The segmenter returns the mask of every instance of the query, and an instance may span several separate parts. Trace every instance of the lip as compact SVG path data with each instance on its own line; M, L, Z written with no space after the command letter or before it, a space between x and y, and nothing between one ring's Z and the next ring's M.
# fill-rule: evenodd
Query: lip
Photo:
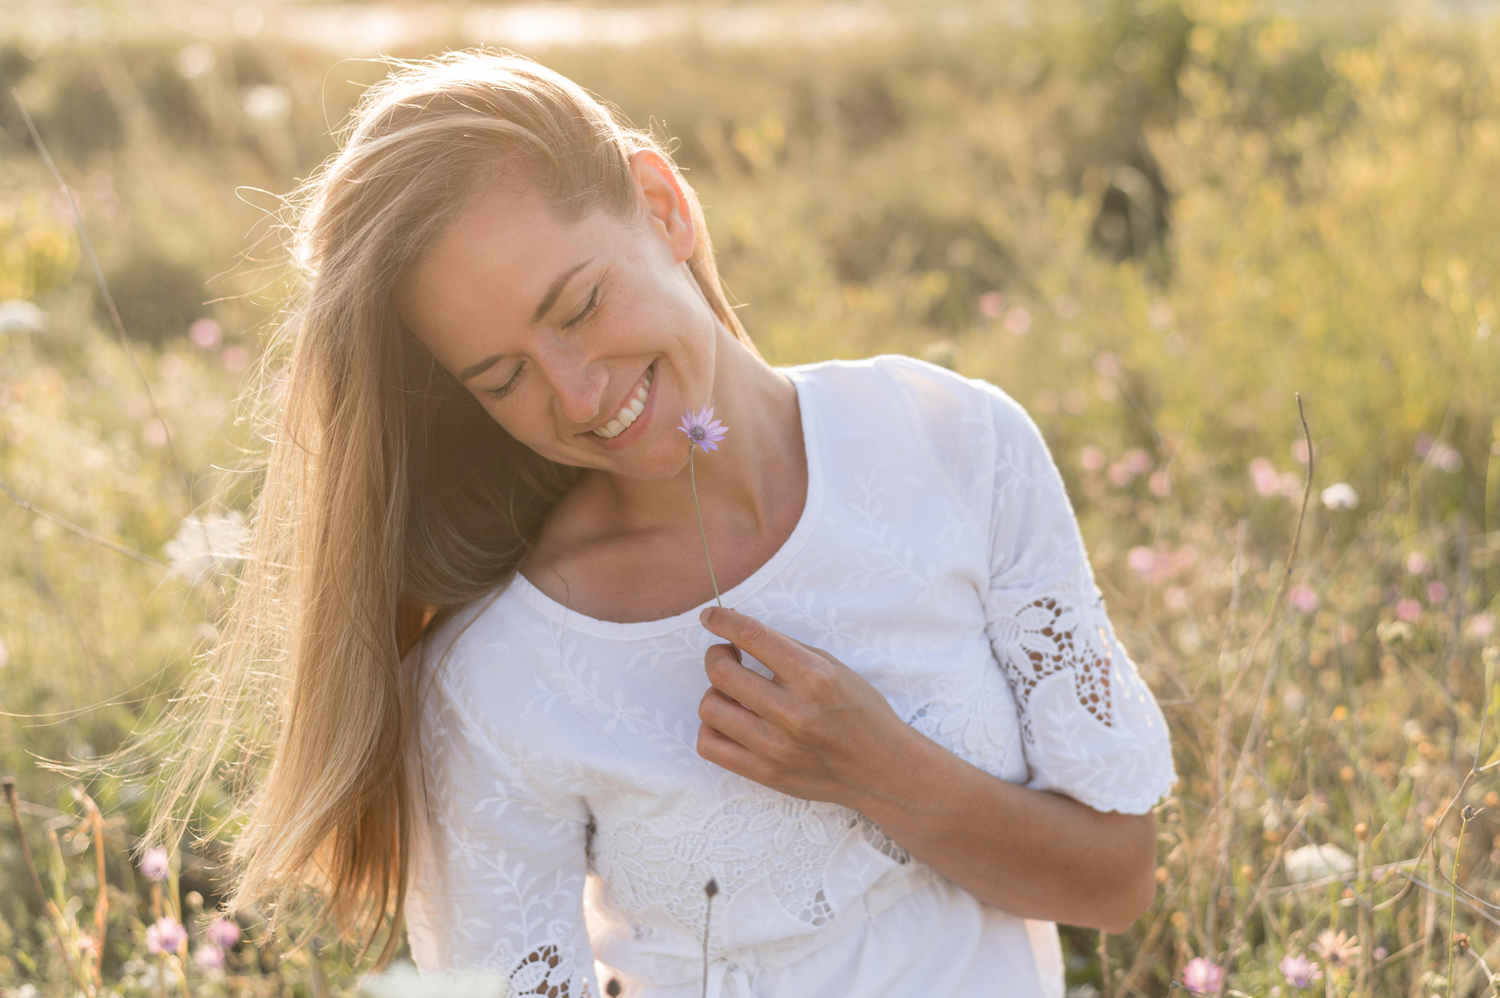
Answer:
M652 387L649 391L641 413L630 426L614 437L606 439L592 432L592 428L580 435L588 438L594 445L610 451L618 450L630 444L643 431L644 427L651 419L657 394L656 378L660 376L657 371L652 377ZM632 385L624 399L633 398L638 388L643 384L647 372L654 370L656 363L654 360ZM621 406L616 406L611 412L618 412ZM610 415L601 425L607 424Z

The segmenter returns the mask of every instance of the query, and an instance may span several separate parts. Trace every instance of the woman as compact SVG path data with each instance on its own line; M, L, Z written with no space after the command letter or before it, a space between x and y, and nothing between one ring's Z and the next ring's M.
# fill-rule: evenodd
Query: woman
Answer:
M239 839L238 904L314 879L342 928L405 916L421 968L494 967L522 994L597 996L610 977L630 996L1060 996L1063 985L1055 921L1122 932L1154 897L1154 805L1175 780L1163 716L1110 629L1060 477L1033 422L1000 390L903 357L770 368L724 299L699 203L664 151L567 80L521 57L463 53L404 67L366 95L342 151L310 184L297 235L309 287L297 312L253 558L202 700L217 739L197 737L197 774L230 743L269 660L287 675L276 750ZM720 450L691 455L677 418L710 405L729 430Z

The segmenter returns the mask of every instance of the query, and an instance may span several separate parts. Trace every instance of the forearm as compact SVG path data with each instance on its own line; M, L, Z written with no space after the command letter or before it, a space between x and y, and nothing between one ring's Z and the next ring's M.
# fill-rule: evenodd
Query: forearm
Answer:
M983 902L1022 917L1045 919L1117 932L1125 929L1148 907L1155 892L1155 816L1102 813L1064 796L1025 788L983 772L911 728L897 766L891 768L880 786L860 791L849 804L875 821L895 842Z

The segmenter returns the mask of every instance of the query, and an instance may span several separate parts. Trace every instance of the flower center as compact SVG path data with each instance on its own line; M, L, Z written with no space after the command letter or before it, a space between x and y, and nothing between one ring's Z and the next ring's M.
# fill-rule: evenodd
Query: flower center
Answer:
M705 439L706 435L705 430L700 426L693 426L689 432L691 439L695 441L701 441Z

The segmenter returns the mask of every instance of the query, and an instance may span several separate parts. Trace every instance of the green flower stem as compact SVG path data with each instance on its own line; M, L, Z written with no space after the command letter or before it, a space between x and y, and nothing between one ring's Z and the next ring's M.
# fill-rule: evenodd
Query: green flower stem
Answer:
M714 590L717 605L722 608L722 603L713 568L708 546L696 489L694 465L694 447L690 444L690 459L689 463L690 475L690 480L695 507L711 582Z

